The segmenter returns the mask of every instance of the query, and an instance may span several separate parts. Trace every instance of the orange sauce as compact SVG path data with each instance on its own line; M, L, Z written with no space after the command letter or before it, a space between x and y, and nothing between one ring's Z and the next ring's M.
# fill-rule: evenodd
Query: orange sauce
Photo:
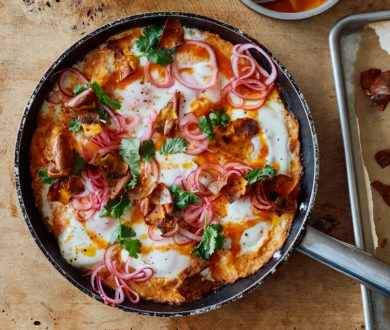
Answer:
M321 5L327 1L328 0L279 0L275 2L267 4L262 4L263 7L273 10L281 12L286 12L293 13L305 11L315 8Z

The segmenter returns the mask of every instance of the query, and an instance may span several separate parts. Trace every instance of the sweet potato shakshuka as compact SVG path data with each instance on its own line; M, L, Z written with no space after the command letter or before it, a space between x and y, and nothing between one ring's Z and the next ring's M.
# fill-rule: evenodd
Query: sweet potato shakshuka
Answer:
M276 84L277 68L268 54L254 44L232 44L215 34L182 25L178 20L168 19L164 25L135 28L111 37L72 66L52 75L55 84L40 108L36 129L30 145L30 168L35 202L42 215L47 230L54 234L64 259L90 276L91 286L108 305L119 305L126 299L135 304L141 299L180 304L200 299L207 293L258 271L284 243L296 212L299 186L302 170L300 159L299 125L282 101ZM257 52L266 60L263 68L252 56Z

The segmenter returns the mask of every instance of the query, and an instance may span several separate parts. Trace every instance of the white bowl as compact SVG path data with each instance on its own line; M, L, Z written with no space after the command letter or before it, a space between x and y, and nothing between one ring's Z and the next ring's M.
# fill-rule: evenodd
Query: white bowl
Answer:
M329 0L317 7L306 11L294 13L281 12L268 9L258 4L251 0L240 0L249 7L257 12L265 15L271 17L284 20L297 20L311 17L319 14L328 9L338 2L340 0Z

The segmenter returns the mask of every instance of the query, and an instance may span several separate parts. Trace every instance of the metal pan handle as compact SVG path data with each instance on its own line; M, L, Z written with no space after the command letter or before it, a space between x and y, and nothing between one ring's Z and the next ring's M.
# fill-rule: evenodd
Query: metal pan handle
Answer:
M389 297L390 297L390 266L376 259L371 255L356 247L325 234L308 225L306 234L301 243L297 248L301 252L331 267L369 287Z

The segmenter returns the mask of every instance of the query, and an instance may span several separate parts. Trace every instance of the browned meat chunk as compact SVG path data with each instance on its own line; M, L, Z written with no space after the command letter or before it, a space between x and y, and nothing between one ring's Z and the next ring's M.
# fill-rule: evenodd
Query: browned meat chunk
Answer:
M90 105L95 102L96 102L96 97L95 93L91 87L88 88L77 95L64 102L64 106L67 107L74 108L78 108L85 105Z
M379 165L383 168L389 165L390 165L390 149L385 149L380 151L375 154L375 158Z
M120 82L134 72L136 68L136 59L126 42L128 38L126 37L119 39L109 40L107 44L107 48L114 51L114 70L116 74L115 81Z
M154 204L159 204L164 205L173 203L173 198L171 193L169 189L165 184L161 183L153 190L153 191L150 197L150 201Z
M390 71L386 71L382 73L380 69L371 69L362 72L360 76L360 80L361 86L364 91L366 95L370 96L370 105L380 111L384 110L390 101Z
M380 194L387 205L390 206L390 185L383 184L383 183L377 180L373 182L372 181L371 186Z
M175 216L169 214L165 214L164 220L158 223L157 224L157 228L159 228L162 233L162 235L160 236L166 237L170 237L174 235L178 230L178 222Z
M148 213L144 218L146 224L151 225L156 225L165 220L165 211L163 206L161 205L156 204L152 204Z
M236 159L242 160L247 158L249 154L253 151L253 145L251 140L260 130L257 121L250 118L240 118L231 122L226 126L217 126L214 130L214 135L212 140L208 144L209 148L214 151L220 151Z
M73 154L71 146L68 138L66 134L61 133L55 138L54 142L52 152L51 162L48 168L48 176L51 178L58 178L70 175L73 171L74 166L73 161Z
M178 124L179 120L179 116L180 92L178 91L176 89L172 98L163 109L161 109L153 125L153 129L159 133L165 136L171 136L176 128Z
M203 294L209 290L209 285L203 285L208 282L199 273L209 266L209 261L195 257L193 257L189 266L178 275L180 280L175 289L188 301L192 301L197 300L202 298Z
M227 183L221 190L221 192L226 198L230 204L232 203L241 197L246 194L247 181L242 177L238 175L234 174L233 174L228 177Z
M71 175L67 177L61 178L49 187L47 198L48 201L55 201L60 202L64 204L68 204L72 196L76 195L80 193L84 190L84 187L80 176Z
M171 49L175 47L180 46L184 44L184 31L182 27L181 22L177 20L172 18L168 18L165 23L163 31L158 44L159 47L165 49Z

